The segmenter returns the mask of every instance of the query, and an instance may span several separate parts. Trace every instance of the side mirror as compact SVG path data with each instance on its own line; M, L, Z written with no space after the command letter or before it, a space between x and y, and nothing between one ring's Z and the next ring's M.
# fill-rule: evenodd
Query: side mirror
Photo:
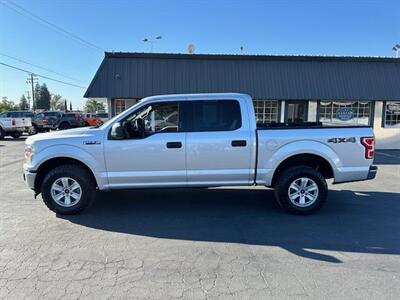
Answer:
M111 129L110 137L113 139L118 140L125 139L125 133L122 125L120 125L122 124L118 122L114 124L113 125Z

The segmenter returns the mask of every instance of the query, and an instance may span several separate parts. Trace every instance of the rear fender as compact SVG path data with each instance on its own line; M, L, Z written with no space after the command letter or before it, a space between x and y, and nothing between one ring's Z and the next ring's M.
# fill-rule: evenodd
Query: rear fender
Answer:
M268 186L272 185L272 180L278 166L285 160L293 156L301 154L311 154L319 156L326 160L330 165L333 171L335 178L337 173L337 168L343 165L343 163L337 154L331 148L321 142L306 140L304 141L299 141L288 143L274 151L274 152L267 150L267 155L265 155L266 160L260 160L258 165L259 169L257 183L264 184Z

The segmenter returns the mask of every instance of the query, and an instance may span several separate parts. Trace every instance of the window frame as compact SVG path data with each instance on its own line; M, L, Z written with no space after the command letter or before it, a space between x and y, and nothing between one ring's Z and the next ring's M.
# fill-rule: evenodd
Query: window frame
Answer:
M274 100L270 99L270 100L257 99L253 99L254 116L256 121L256 124L276 124L280 123L281 118L282 106L282 100ZM255 104L255 102L267 102L271 103L272 102L276 103L277 107L277 117L275 122L257 122L257 112ZM265 109L265 104L263 107L264 111Z
M318 100L317 105L317 122L321 122L322 126L325 127L374 127L375 107L375 102L372 100ZM358 123L346 124L337 124L337 123L330 125L324 124L321 120L321 102L368 102L370 105L370 111L369 120L367 125Z
M386 122L386 114L387 112L386 105L391 102L399 103L400 105L400 100L396 101L383 101L382 114L382 128L400 128L400 122L398 124L394 125L387 125ZM400 117L399 116L399 121L400 121Z

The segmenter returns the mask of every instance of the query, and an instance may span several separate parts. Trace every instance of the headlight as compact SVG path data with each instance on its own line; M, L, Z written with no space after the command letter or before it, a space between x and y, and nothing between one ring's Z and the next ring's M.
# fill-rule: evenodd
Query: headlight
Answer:
M33 145L26 145L24 151L24 156L26 161L29 162L31 161L31 158L34 153L34 149Z

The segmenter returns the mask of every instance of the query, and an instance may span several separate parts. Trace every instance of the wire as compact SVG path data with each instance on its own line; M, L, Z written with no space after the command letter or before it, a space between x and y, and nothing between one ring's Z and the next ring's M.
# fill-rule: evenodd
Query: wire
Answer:
M87 41L80 37L64 29L59 26L52 23L32 13L21 6L11 1L5 2L7 1L2 0L2 2L0 2L8 8L11 9L21 15L28 17L37 22L64 35L65 36L71 38L80 43L88 47L90 47L99 51L103 52L106 51L102 48L92 43Z
M67 85L84 89L86 89L86 87L81 86L71 83L63 81L46 76L35 73L18 67L14 66L1 62L0 61L0 65L3 65L7 67L15 69L20 71L25 72L29 74L33 74L39 77L57 82Z
M35 67L41 69L55 74L72 80L84 83L88 83L86 82L69 76L52 70L35 64L29 62L20 58L14 57L10 55L2 53L0 53L1 56L7 57L13 59L13 60L21 62Z

